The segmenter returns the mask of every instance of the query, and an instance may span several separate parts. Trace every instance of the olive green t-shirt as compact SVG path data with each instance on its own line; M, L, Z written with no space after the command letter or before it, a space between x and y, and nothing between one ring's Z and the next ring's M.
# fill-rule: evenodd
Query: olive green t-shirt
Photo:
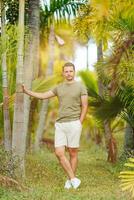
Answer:
M81 96L83 95L87 95L87 91L85 86L82 83L75 81L71 83L65 82L64 82L58 85L51 90L58 98L59 102L59 113L58 117L56 121L59 122L65 122L72 121L80 119L81 109Z

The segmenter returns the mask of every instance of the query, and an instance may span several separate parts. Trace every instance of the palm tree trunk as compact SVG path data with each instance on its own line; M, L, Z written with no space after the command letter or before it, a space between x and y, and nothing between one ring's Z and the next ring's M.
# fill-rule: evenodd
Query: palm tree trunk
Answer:
M130 126L131 125L127 123L125 133L124 147L124 151L127 153L132 153L130 152L134 151L134 129Z
M40 142L42 138L45 125L46 115L47 115L48 107L49 100L44 100L42 104L42 106L40 112L39 119L39 123L37 129L35 141L35 145L34 147L35 151L38 151L40 147L39 146ZM50 29L49 42L49 60L46 76L52 75L53 71L54 55L54 41L55 37L54 32L54 28L52 25Z
M26 144L26 139L24 133L24 97L21 85L23 82L23 57L24 39L24 11L25 1L23 0L19 0L19 18L18 27L19 33L18 46L17 65L16 84L16 93L14 109L14 115L13 128L13 132L12 147L13 155L17 155L19 159L18 168L16 174L16 175L21 176L23 177L25 172L25 165L24 161Z
M37 77L39 72L39 35L40 29L39 31L40 15L40 9L39 4L40 6L40 0L29 0L30 13L29 18L29 24L30 32L32 36L33 42L33 54L34 58L33 63L33 79Z
M6 55L6 41L5 24L5 11L4 4L1 0L0 4L1 3L0 7L1 9L1 34L3 46L2 61L2 75L3 83L2 81L3 87L3 107L4 123L4 146L6 151L11 151L11 127L10 118L9 109L9 105L8 84L7 72Z
M108 154L108 159L106 159L110 162L114 162L112 163L116 162L117 154L117 147L115 139L113 138L111 128L110 121L105 120L103 123L104 126L105 138ZM103 58L102 42L101 40L97 48L97 58L98 62L102 60ZM102 82L99 78L98 82L99 94L101 96L103 96L104 87Z
M115 163L117 159L117 147L115 139L113 138L111 129L110 122L106 120L105 119L104 124L105 129L104 127L105 132L106 144L106 145L108 152L108 156L107 160L112 163Z
M32 150L32 133L36 132L35 131L35 129L33 125L33 124L37 123L36 119L34 118L36 110L37 105L38 103L38 99L34 98L31 102L30 106L29 117L28 131L29 133L27 135L27 150L30 151Z
M32 81L34 77L38 74L39 64L39 0L30 0L29 3L29 20L28 25L29 29L29 33L27 37L28 41L28 43L25 55L24 70L24 75L25 73L24 80L25 84L29 90L30 88L31 90ZM24 99L24 134L27 135L28 133L27 140L27 148L29 148L28 145L30 145L30 142L28 142L29 134L31 134L28 130L30 107L31 101L29 96L25 94Z

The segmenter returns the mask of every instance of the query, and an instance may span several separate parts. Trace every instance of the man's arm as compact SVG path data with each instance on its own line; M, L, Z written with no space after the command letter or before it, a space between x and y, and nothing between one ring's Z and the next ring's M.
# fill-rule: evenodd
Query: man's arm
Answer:
M55 96L55 95L52 91L48 91L44 93L33 92L33 91L26 89L24 85L22 85L23 92L28 95L36 98L43 99L47 99Z
M80 122L83 123L84 120L88 109L88 95L82 95L81 98L82 109L81 110Z

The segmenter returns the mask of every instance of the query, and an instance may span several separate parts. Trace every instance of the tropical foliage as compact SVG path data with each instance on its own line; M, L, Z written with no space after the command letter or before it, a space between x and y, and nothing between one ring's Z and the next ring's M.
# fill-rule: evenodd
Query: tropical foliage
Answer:
M4 134L3 128L6 118L3 118L3 107L7 106L3 103L2 76L3 78L2 62L2 55L6 52L7 75L8 79L9 107L11 124L13 130L14 116L15 111L14 104L16 98L17 111L21 117L16 117L22 119L21 126L23 122L23 112L29 110L28 117L30 122L25 124L28 131L27 138L27 145L31 144L32 147L37 135L35 131L38 125L39 113L42 107L41 102L31 98L29 102L29 107L24 106L24 110L20 110L20 104L23 108L23 96L21 86L21 82L29 81L29 85L33 91L39 92L43 92L48 90L63 80L61 75L63 63L69 60L73 60L76 52L75 44L79 43L85 46L90 44L90 40L96 44L97 48L97 62L94 66L94 71L86 70L79 71L78 75L86 86L88 91L89 101L89 110L83 127L83 131L86 135L86 140L89 142L96 140L95 143L103 146L103 139L106 141L105 146L105 151L109 157L110 153L115 153L118 147L118 133L126 134L123 140L124 148L127 146L127 150L134 151L134 72L134 0L101 0L80 1L70 0L52 0L49 5L46 1L32 0L25 1L24 18L23 22L24 34L20 39L20 33L23 33L18 28L18 23L20 19L19 8L23 5L17 0L4 0L6 15L5 33L5 37L0 36L0 43L1 47L0 52L0 120L0 136L2 143ZM42 128L44 134L53 138L53 127L51 126L55 121L57 113L57 101L53 100L49 105L46 113L47 119L45 124L45 128ZM122 181L122 189L130 191L134 197L133 166L134 161L132 157L125 166L132 169L121 172L120 177ZM22 77L24 66L25 65L25 69L32 69L29 75ZM16 78L20 76L19 69L19 58L20 58L22 70L21 79ZM118 162L119 155L116 159L110 161L112 162ZM132 145L127 141L128 136L131 141ZM51 68L51 74L48 75L49 67ZM33 53L40 56L36 59ZM39 65L34 67L36 60ZM22 46L19 51L19 41ZM26 59L28 64L23 64ZM28 20L35 18L34 24L32 20ZM0 156L4 156L0 150ZM4 164L8 162L6 157ZM18 141L15 136L16 145ZM15 131L16 136L19 133ZM121 152L124 153L123 147ZM34 6L30 6L35 2ZM30 46L38 48L34 49ZM22 142L20 146L25 144ZM34 40L36 36L36 43ZM18 98L21 93L22 96ZM32 58L34 61L32 64Z
M120 175L119 177L121 180L121 186L123 191L129 191L127 192L131 193L132 198L134 198L134 158L130 158L127 163L126 162L124 166L127 167L127 170L125 170L121 172L120 171Z

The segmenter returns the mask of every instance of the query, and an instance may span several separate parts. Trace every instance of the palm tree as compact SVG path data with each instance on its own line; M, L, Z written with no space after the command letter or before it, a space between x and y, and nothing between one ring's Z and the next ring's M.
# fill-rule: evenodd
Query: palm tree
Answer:
M134 89L132 85L128 85L124 86L121 90L120 88L120 97L123 102L124 106L125 104L125 109L122 113L121 116L126 122L125 136L124 145L124 151L126 155L127 155L131 154L134 150L134 92L133 94Z
M133 120L134 112L134 95L133 90L134 92L133 86L128 85L125 85L118 89L118 90L114 96L113 97L105 95L101 96L99 94L98 89L97 82L88 71L81 71L80 74L81 77L87 87L89 96L89 104L92 111L92 113L100 122L107 121L111 121L116 120L116 117L119 117L125 120L129 125L131 127L132 135L134 135L134 118ZM133 145L131 149L132 151L133 149ZM110 127L106 126L107 129ZM130 144L129 147L130 149Z
M23 0L19 0L19 17L18 28L19 32L18 45L18 59L17 66L16 85L16 92L14 108L14 113L13 130L12 149L14 155L17 155L19 158L19 171L18 175L20 176L24 176L24 172L25 168L24 159L25 153L26 139L24 136L24 96L21 85L22 85L23 81L23 59L24 41L24 11L25 1Z
M114 150L118 148L117 147L115 139L114 139L112 134L111 125L109 120L105 119L103 122L104 127L104 131L106 140L106 144L108 152L108 161L115 162L116 162L117 158L117 151ZM100 41L99 45L97 47L97 61L98 63L103 61L103 51L102 42ZM98 84L99 94L102 98L104 95L104 85L99 76L98 78Z
M128 80L129 83L132 79L133 75L132 70L133 72L133 62L132 50L133 52L134 34L134 28L133 24L134 20L134 4L131 0L126 2L120 2L120 5L119 3L117 7L116 4L113 8L111 20L112 30L116 30L116 36L114 36L114 40L115 44L114 49L111 56L108 60L106 67L106 68L113 73L108 74L110 79L109 85L110 95L114 96L116 92L117 89L121 87L121 82L125 82L126 85ZM133 145L128 142L129 141L128 136L130 136L130 138L133 138L133 127L129 120L127 127L130 126L130 128L127 128L125 134L125 147L128 146L126 147L130 146L127 149L131 148ZM131 119L132 117L131 112L130 114L130 109L127 108L127 114L128 117L126 118L126 114L122 116L124 116L125 120L128 118ZM133 101L131 97L129 100L129 105L133 105ZM125 87L124 90L125 94L125 98L127 97L126 95L126 91L130 90L129 89ZM124 74L126 74L126 78L123 79L124 75L123 74L124 69L126 69L126 71ZM130 75L131 73L131 77L128 77L127 72L128 71ZM126 51L127 53L128 51L127 56L126 55ZM131 106L131 111L133 110ZM119 34L117 37L117 33ZM128 93L127 94L129 97Z
M84 10L84 8L80 13L79 18L75 21L76 26L75 31L77 33L79 22L82 23L82 19L84 22L85 29L83 30L88 30L89 35L95 39L98 45L101 41L103 45L103 48L108 46L107 45L107 40L108 38L112 39L113 43L114 45L115 43L114 49L111 56L98 64L97 71L99 78L99 82L103 83L105 90L104 92L108 95L112 97L116 96L116 91L118 88L118 82L120 82L117 75L118 73L118 69L119 63L123 60L121 60L124 55L125 51L131 47L132 47L133 41L133 15L133 2L131 1L124 2L120 1L120 3L116 4L116 2L104 1L100 2L96 0L92 0L94 1L90 1L89 7ZM104 121L106 122L104 124L106 128L105 131L108 137L111 136L112 139L112 137L110 125L108 121ZM78 34L80 34L80 31L78 31ZM116 36L115 38L114 34L115 32ZM87 35L87 31L86 32L85 34ZM126 8L127 6L127 10L126 12ZM130 12L127 11L129 10Z
M121 183L120 186L122 187L122 191L128 191L130 194L133 200L134 196L134 186L133 188L134 182L134 158L129 158L129 159L125 164L124 166L128 168L127 169L120 172L120 174L119 178L121 179Z
M28 43L25 51L24 68L24 74L25 74L24 78L24 82L28 89L31 89L33 79L38 76L39 64L39 0L30 0L29 3L29 9L28 28L28 33L26 36L26 42ZM30 137L30 133L28 133L29 114L30 110L30 103L31 105L30 97L26 95L24 97L24 131L25 137L27 134L27 142L29 141ZM30 145L29 143L28 145Z
M0 5L1 11L1 32L3 52L2 55L2 69L3 85L3 106L4 122L4 142L5 150L7 151L11 151L11 128L9 112L9 108L8 103L9 105L8 97L9 99L8 92L8 83L7 72L6 55L6 37L5 16L5 10L4 3L5 2L1 1L1 7Z
M90 1L90 4L79 13L79 17L74 21L75 26L76 26L74 30L78 37L82 38L83 35L85 35L85 38L89 39L89 37L93 37L96 41L97 47L97 61L98 63L103 61L103 46L107 45L107 40L109 36L109 34L106 27L109 15L108 11L110 7L109 6L109 0L101 2L99 2L96 0L94 1ZM106 145L110 147L113 140L114 140L112 134L110 123L107 119L103 122L105 135L106 141ZM103 96L104 90L104 86L100 78L98 78L98 82L99 94L101 96ZM84 23L84 30L79 30L77 26L82 23L83 21ZM114 162L116 159L116 155L113 153L110 154L113 155L111 159ZM111 149L111 152L115 152L114 149Z

